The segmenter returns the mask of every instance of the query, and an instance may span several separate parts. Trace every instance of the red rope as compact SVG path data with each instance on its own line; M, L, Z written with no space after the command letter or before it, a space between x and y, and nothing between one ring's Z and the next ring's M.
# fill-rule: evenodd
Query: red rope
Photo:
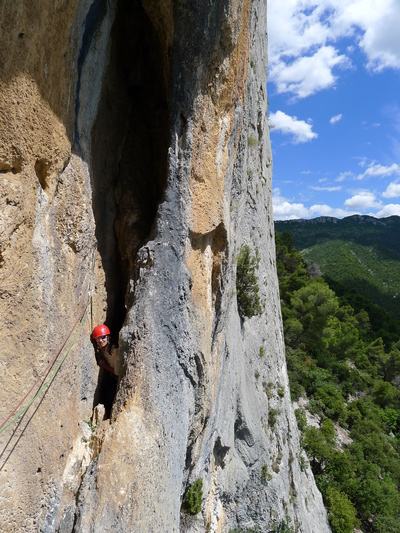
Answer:
M45 376L51 368L57 359L67 343L77 325L83 317L86 311L89 300L91 297L90 295L85 307L84 312L78 318L64 342L61 347L58 351L55 356L50 362L45 369L19 403L7 418L0 426L0 431L4 427L23 403L32 391L37 385Z

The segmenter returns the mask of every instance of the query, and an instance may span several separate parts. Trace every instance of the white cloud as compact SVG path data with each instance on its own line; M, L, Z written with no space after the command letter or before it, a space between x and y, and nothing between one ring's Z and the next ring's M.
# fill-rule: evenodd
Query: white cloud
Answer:
M323 46L311 56L305 56L297 59L291 63L283 65L279 63L270 67L270 79L276 84L278 93L292 93L298 98L304 98L324 89L328 88L334 85L336 78L333 74L332 71L335 66L347 64L347 58L343 55L339 55L333 46Z
M390 166L386 166L379 164L374 163L370 163L364 173L358 175L355 179L360 180L364 179L366 177L385 177L393 175L398 174L400 175L400 165L394 163ZM360 163L360 167L365 165Z
M385 198L391 198L400 197L400 183L396 182L391 182L388 186L386 190L381 195Z
M381 123L377 123L379 122L369 124L365 121L364 121L361 123L365 130L370 130L372 129L381 127Z
M311 218L319 216L330 216L340 218L354 213L348 210L333 208L325 204L315 204L308 208L301 203L293 203L288 199L280 195L280 190L277 188L273 190L273 204L274 220L285 220L303 218Z
M348 178L353 176L353 173L350 171L345 171L347 172L342 172L336 179L335 181L339 182L343 182L344 181Z
M379 218L386 217L394 215L400 216L400 204L388 204L383 207L379 212L374 215L375 216Z
M355 209L359 209L361 210L369 208L379 208L383 205L380 201L376 201L376 197L374 193L370 191L361 191L350 198L349 198L344 202L344 206L350 208Z
M331 192L340 191L342 188L342 186L336 186L328 187L330 186L325 187L317 186L310 186L309 188L313 190L320 191Z
M269 35L269 45L270 59L277 62L282 56L289 57L297 57L307 52L312 48L325 42L332 34L329 24L325 24L321 19L325 9L322 2L305 0L287 0L283 2L280 0L268 0L268 7Z
M270 80L276 83L278 92L291 92L297 97L302 98L332 86L335 82L334 67L351 65L349 57L353 52L352 46L347 46L346 56L337 51L340 38L353 38L356 45L364 51L366 67L373 72L378 72L386 68L400 69L400 40L397 35L400 24L400 0L380 0L378 5L376 0L292 0L268 0Z
M292 135L294 144L308 142L318 137L318 134L312 131L312 125L303 120L299 120L295 117L290 116L281 111L277 111L276 113L270 113L269 118L270 122L274 125L274 129L280 131L284 134Z
M329 216L339 218L346 217L355 214L367 214L379 218L395 215L400 216L400 204L393 204L383 205L382 202L377 200L375 194L370 191L359 191L344 202L344 208L335 208L326 204L314 204L308 207L301 203L294 202L290 199L283 197L279 189L275 188L273 191L273 211L275 220L286 220L303 218L304 219L314 218L320 216Z
M273 189L273 207L274 219L279 220L285 220L301 218L306 218L308 215L308 211L303 204L299 203L290 203L290 201L280 195L280 189Z
M309 209L310 216L314 217L319 216L329 216L333 217L340 218L354 214L350 211L339 208L333 208L326 204L314 204Z
M329 124L335 124L339 122L342 118L342 114L337 114L339 115L332 116L329 122L331 123Z
M400 41L398 37L398 31L400 24L400 5L398 0L382 0L377 10L374 4L374 12L375 18L363 26L365 32L359 44L364 51L368 59L367 66L370 70L377 72L381 71L386 68L400 69Z

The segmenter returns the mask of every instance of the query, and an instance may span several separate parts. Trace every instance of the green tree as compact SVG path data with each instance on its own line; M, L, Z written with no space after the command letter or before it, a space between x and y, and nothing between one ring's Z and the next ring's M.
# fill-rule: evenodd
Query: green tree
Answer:
M399 341L393 345L388 355L386 362L384 374L384 379L387 381L392 382L395 378L400 376L400 341Z
M385 407L391 404L394 400L396 396L396 392L394 387L389 382L383 381L379 381L375 386L373 390L373 395L376 401L381 407Z
M376 376L379 371L385 366L386 356L385 351L385 347L382 338L378 337L366 347L366 354L368 358L370 363L376 369L373 376Z
M374 533L400 533L400 520L389 516L379 515L375 517L374 524Z
M201 477L192 484L185 493L183 498L181 507L182 511L188 514L192 515L196 515L201 511L203 491L203 482Z
M330 458L333 451L332 440L331 436L316 428L308 425L304 430L303 439L303 444L311 463L314 473L320 474L324 471L327 462Z
M382 418L386 425L390 431L396 431L397 424L397 420L398 420L400 415L399 411L391 408L386 408L382 413Z
M308 281L308 277L306 267L301 255L294 250L293 241L289 233L285 233L280 236L276 233L275 237L276 243L277 268L279 280L280 294L282 301L288 303L293 292L304 286Z
M258 267L256 258L251 256L249 247L246 244L241 250L238 257L236 282L237 300L239 314L244 319L245 317L250 318L255 315L263 313L260 303L258 282L256 274L256 270Z
M294 293L290 301L292 316L300 322L303 328L301 335L301 341L306 343L309 351L322 358L329 344L329 340L333 334L333 330L331 327L331 320L339 306L338 300L326 284L317 278L312 280L305 286ZM296 340L300 341L300 335Z
M355 527L359 526L359 521L357 520L356 513L354 506L345 494L334 488L328 488L326 495L326 504L328 511L328 517L333 533L352 533Z
M350 531L357 525L356 516L361 520L363 530L372 533L400 533L400 460L399 425L400 415L399 392L395 386L400 375L400 343L398 334L388 314L370 304L354 290L344 289L338 285L341 291L340 300L322 278L308 279L302 258L293 248L289 238L285 237L284 242L277 241L278 272L281 291L281 302L291 394L294 399L304 396L309 399L308 410L321 414L322 422L320 429L306 425L300 411L297 415L302 432L302 442L309 459L318 486L322 492L334 533ZM349 429L351 440L345 450L338 449L335 434L334 420ZM348 302L357 304L356 313ZM356 396L358 400L351 400L349 395Z

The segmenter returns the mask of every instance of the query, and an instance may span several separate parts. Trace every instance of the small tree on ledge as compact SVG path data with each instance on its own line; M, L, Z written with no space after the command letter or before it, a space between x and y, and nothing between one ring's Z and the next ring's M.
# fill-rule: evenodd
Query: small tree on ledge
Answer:
M251 257L249 248L246 244L242 248L239 254L237 265L236 287L238 310L242 320L246 317L250 318L255 315L263 313L260 303L258 282L257 277L255 272L258 267L258 263L255 257Z

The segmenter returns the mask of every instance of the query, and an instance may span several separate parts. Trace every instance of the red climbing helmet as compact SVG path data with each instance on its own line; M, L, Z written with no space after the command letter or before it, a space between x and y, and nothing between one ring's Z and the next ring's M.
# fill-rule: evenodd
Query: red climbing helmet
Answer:
M106 325L102 324L95 327L92 334L93 339L96 339L105 335L110 335L110 331L109 329Z

